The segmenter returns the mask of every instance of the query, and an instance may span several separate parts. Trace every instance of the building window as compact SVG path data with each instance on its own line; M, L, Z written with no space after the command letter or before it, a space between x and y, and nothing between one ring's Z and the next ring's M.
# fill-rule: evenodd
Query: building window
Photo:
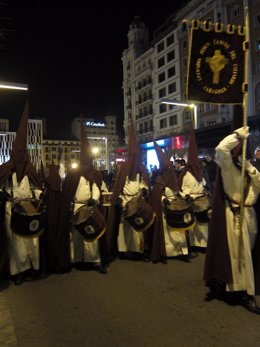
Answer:
M165 63L165 59L164 56L160 58L157 63L158 68L162 67Z
M172 67L168 69L168 78L169 78L175 75L175 66L172 66Z
M157 45L157 53L159 53L164 50L164 41L163 41Z
M256 15L255 18L255 23L257 26L260 25L260 15Z
M187 47L187 40L183 40L182 45L182 49L186 49Z
M174 44L174 34L173 34L169 36L168 36L166 40L167 46L167 47L171 45L173 42Z
M165 72L161 73L158 75L158 83L160 83L164 81L165 79Z
M163 119L161 119L160 122L160 129L166 128L167 126L167 119L165 118Z
M236 5L232 7L231 12L231 18L233 18L239 15L240 11L240 7L237 5Z
M164 87L165 88L161 88L159 91L159 98L163 98L166 94L166 88Z
M175 51L173 50L171 51L167 54L167 62L169 62L174 59L175 59Z
M169 119L169 125L172 126L177 125L177 114L170 116Z
M163 113L166 112L166 104L160 104L159 107L159 113Z
M168 93L170 94L176 92L176 82L172 83L168 86Z

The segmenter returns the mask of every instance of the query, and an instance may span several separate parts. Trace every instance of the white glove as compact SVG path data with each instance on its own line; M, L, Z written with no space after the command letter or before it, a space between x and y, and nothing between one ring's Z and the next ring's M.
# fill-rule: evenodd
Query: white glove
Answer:
M247 125L246 127L242 127L235 130L234 133L235 133L239 136L237 137L244 139L242 138L246 139L250 134L249 132L249 128Z
M250 162L249 160L245 160L245 169L248 173L255 174L257 170L256 169Z

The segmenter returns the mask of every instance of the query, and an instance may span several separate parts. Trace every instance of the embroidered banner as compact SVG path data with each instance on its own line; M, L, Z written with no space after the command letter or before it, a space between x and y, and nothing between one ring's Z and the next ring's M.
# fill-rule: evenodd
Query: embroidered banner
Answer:
M187 99L191 101L196 101L219 104L243 104L243 94L245 70L245 31L242 26L227 25L227 31L222 31L223 24L219 30L218 23L210 25L206 28L206 22L202 28L199 26L197 21L193 21L191 32L191 41L189 55L187 82Z

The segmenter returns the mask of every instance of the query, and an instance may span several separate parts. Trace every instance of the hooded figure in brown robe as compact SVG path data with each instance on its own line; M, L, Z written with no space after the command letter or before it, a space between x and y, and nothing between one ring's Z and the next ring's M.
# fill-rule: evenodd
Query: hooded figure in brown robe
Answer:
M147 249L148 245L146 244L147 236L149 233L149 228L142 232L138 232L123 218L127 208L126 204L134 198L140 195L145 195L146 202L149 202L150 181L146 169L141 160L141 156L134 123L132 119L131 121L129 131L128 151L127 160L125 163L121 164L115 180L111 202L111 206L109 209L107 225L107 235L108 251L112 259L118 255L120 251L120 256L135 259L141 259Z
M151 252L150 257L153 262L161 262L166 263L167 254L166 249L164 228L163 215L163 203L166 203L166 200L162 201L165 193L165 189L168 188L175 194L179 193L179 188L176 175L174 166L173 165L166 154L161 149L155 141L154 144L160 166L159 175L157 176L152 188L151 200L152 206L156 214L156 218L152 227L152 243L150 247Z
M241 127L243 114L241 106L235 106L234 111L234 118L230 135L223 139L216 148L217 153L216 160L222 168L218 171L214 202L214 206L211 221L209 225L209 237L204 270L204 278L206 286L210 287L210 291L207 295L206 300L209 301L215 298L231 301L240 304L252 313L260 314L260 309L256 304L254 297L255 293L259 294L259 282L260 274L259 262L260 256L259 245L259 233L256 229L257 222L254 210L254 205L260 192L260 175L247 159L245 163L245 180L246 182L244 192L243 224L240 230L240 194L242 141L249 137L248 128Z
M36 271L39 270L39 237L37 236L29 238L21 236L13 232L13 226L11 226L12 206L11 200L12 201L35 198L39 198L42 192L41 188L42 188L40 180L35 168L30 162L27 150L27 132L29 108L27 100L24 108L13 145L11 155L9 161L0 166L0 188L10 197L6 203L5 214L5 226L7 234L10 264L10 273L14 278L16 285L21 284L26 276L27 278L31 277L32 273L35 278Z
M75 238L80 236L78 231L72 229L72 223L71 219L75 211L75 205L78 203L76 195L80 194L83 199L89 199L83 203L89 206L96 205L100 211L99 201L102 182L102 175L94 168L90 145L86 136L85 127L81 118L80 130L81 128L81 142L80 163L79 168L70 170L64 180L62 187L62 197L60 211L58 233L57 232L56 244L58 245L57 258L59 265L59 270L62 272L70 270L72 262L80 269L87 269L85 258L87 251L84 247L91 244L83 240L78 241L78 245L82 245L82 255L76 254L76 245L77 241L73 241ZM100 256L99 262L93 261L93 267L91 260L90 268L94 267L101 273L106 273L106 245L104 233L101 234L97 240L92 242L96 244L96 251ZM81 185L88 186L90 196L89 198L79 191ZM99 213L99 217L103 218ZM71 252L72 248L75 252ZM98 260L99 256L96 257Z

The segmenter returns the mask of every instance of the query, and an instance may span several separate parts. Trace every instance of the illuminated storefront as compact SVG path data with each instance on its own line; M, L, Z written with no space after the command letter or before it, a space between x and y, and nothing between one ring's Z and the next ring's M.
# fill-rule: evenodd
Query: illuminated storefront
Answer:
M174 161L178 157L185 157L187 153L188 145L188 134L184 134L173 137L159 140L155 142L167 153L169 158ZM154 142L149 142L139 145L141 146L143 163L145 164L148 170L156 166L159 167L159 164L155 149L154 148Z

